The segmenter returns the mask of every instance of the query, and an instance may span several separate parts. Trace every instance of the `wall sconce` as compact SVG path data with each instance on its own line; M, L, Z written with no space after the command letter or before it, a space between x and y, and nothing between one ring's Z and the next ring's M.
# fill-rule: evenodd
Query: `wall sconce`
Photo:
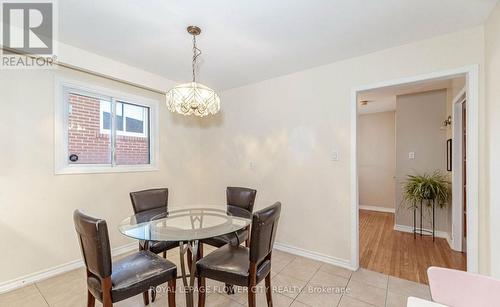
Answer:
M446 129L449 125L450 127L452 123L452 118L451 116L447 116L449 117L445 120L444 120L441 128L442 130Z

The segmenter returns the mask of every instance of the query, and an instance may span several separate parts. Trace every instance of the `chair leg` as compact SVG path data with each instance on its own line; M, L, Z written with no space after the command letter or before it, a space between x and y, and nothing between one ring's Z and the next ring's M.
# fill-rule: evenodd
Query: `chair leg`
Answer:
M268 307L272 307L273 306L272 297L271 277L271 273L269 272L270 273L266 276L265 281L266 293L267 305Z
M198 253L197 260L201 260L199 259L203 258L204 251L203 250L203 243L201 242L200 241L198 249Z
M87 300L87 307L94 307L95 305L95 297L90 293L92 292L88 291Z
M257 267L256 263L250 262L248 286L248 307L256 307L256 283L257 285L256 277Z
M250 285L248 288L248 307L256 307L256 289L255 285Z
M145 306L149 305L149 290L145 292L143 292L143 297L144 305L147 305Z
M199 277L198 282L198 307L205 307L206 295L206 281L205 277Z
M113 305L111 297L111 287L112 289L111 277L108 277L101 280L101 286L103 295L102 296L102 303L103 307L112 307Z
M176 278L172 279L173 280L168 281L168 306L171 307L176 307L175 292L176 294Z
M167 256L167 251L164 251L163 254L163 258L165 258L166 260Z
M187 260L189 272L191 272L192 262L192 253L190 249L188 249L187 252Z

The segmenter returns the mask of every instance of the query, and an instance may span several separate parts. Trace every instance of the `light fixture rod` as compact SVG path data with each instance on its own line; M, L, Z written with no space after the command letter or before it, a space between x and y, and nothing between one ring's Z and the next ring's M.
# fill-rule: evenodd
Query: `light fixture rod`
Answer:
M192 68L192 81L195 82L196 82L196 70L197 58L201 55L201 51L200 49L196 47L196 35L193 35L193 49Z
M200 49L196 47L196 36L200 34L201 34L201 30L199 27L195 26L191 26L187 27L187 32L193 36L193 48L192 69L192 82L196 82L196 69L197 59L201 54L202 53Z

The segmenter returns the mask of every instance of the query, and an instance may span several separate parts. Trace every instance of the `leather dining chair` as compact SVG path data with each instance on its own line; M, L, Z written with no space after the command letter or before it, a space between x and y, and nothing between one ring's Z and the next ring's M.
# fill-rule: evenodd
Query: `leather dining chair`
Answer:
M233 285L243 286L248 288L248 307L256 307L256 285L265 279L267 306L272 307L271 270L271 257L281 209L281 203L278 202L273 205L257 212L253 214L249 248L238 245L227 244L211 253L197 262L198 285L199 293L199 303L198 307L204 307L206 298L206 278L215 280Z
M135 214L150 210L164 208L165 214L168 210L168 188L160 188L156 189L151 189L133 192L130 193L130 197L133 209ZM177 242L159 241L145 241L141 240L139 243L139 250L143 250L146 249L156 254L163 253L163 257L166 258L167 251L179 246Z
M236 216L242 208L251 214L253 211L257 191L253 189L242 187L226 187L226 197L227 211L235 214ZM219 248L229 243L233 244L238 244L241 242L245 242L245 246L249 247L249 229L245 228L234 233L227 234L202 240L199 244L197 259L201 259L203 256L203 244L205 244ZM228 294L233 294L233 289L232 285L228 284L226 286L226 290ZM191 260L191 257L187 258Z
M108 231L106 221L86 215L77 209L73 215L75 227L78 237L87 274L87 307L94 307L96 299L102 303L104 307L110 307L115 303L142 293L145 305L149 305L148 291L151 287L155 287L168 281L168 307L175 307L175 293L177 270L175 264L149 251L144 250L136 252L112 263Z
M252 214L253 211L257 191L253 189L241 187L227 187L226 191L227 207L227 211L237 215L239 210L243 209ZM249 232L247 228L245 228L236 232L237 237L232 233L203 240L200 245L200 256L203 256L202 251L203 253L202 243L216 247L221 247L229 243L244 242L248 248L248 243Z

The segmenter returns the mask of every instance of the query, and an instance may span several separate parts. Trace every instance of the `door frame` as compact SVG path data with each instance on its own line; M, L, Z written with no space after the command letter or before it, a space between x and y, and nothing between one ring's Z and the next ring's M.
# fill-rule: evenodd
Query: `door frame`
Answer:
M479 100L479 65L473 65L464 67L408 77L366 85L356 86L351 89L351 125L350 129L351 135L350 167L351 179L350 185L351 207L351 255L350 266L355 270L359 268L359 204L357 146L357 123L358 119L357 104L357 98L358 92L398 85L436 80L441 80L461 76L466 76L467 112L467 153L468 161L466 173L467 178L467 239L467 271L477 273L479 266L479 250L478 245L479 239L478 234L479 174L479 114L478 110Z
M452 227L451 248L456 251L462 251L463 204L463 182L462 178L463 174L462 155L463 151L462 132L462 104L465 99L466 107L467 107L467 91L465 86L454 99L453 97L452 106L452 157Z

